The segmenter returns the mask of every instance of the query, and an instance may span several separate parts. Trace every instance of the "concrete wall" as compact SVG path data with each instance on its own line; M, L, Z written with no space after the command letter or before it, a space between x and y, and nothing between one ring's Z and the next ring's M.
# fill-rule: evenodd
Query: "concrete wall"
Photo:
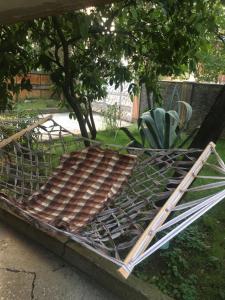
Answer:
M165 103L171 97L176 85L178 91L180 100L190 103L193 109L193 113L191 121L189 125L189 129L193 129L197 126L201 125L202 122L209 111L217 96L223 86L224 85L216 84L201 83L182 81L184 82L170 81L160 81L160 89L162 97ZM141 95L140 113L141 113L147 110L148 106L147 98L145 89L143 89Z

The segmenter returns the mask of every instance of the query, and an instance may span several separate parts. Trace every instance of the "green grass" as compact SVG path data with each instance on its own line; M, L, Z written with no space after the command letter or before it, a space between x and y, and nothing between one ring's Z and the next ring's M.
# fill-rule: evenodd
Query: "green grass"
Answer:
M38 98L40 99L29 99L21 101L20 101L15 105L14 110L15 111L33 111L42 112L43 110L50 109L58 109L63 112L63 111L67 111L66 108L60 108L60 103L58 100L54 99L44 99Z
M104 131L99 131L97 134L97 140L102 142L106 144L110 144L127 145L130 141L128 137L127 137L125 133L118 129L119 130L113 131L106 130ZM134 124L130 126L129 127L130 132L134 135L134 137L140 141L140 137L138 131L137 126L138 125Z
M74 137L72 136L67 136L63 138L64 141L65 151L62 147L60 140L56 139L54 142L54 147L50 147L53 149L51 154L52 156L52 162L53 168L58 165L58 162L61 156L64 152L69 152L78 150L84 147L83 142L75 143L74 142ZM96 141L98 141L104 144L124 145L124 146L128 144L130 141L126 135L119 129L115 131L104 130L106 131L98 131ZM138 132L137 126L136 125L132 125L128 128L137 139L139 137ZM48 148L47 144L43 143L42 146L44 150Z

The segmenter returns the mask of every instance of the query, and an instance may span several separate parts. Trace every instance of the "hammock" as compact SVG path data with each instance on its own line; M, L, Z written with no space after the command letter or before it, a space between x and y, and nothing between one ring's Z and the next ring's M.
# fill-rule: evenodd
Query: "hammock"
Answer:
M90 249L120 267L119 271L126 279L135 266L159 249L215 205L225 198L225 164L216 151L212 142L203 151L196 149L176 149L168 150L139 149L114 145L108 145L82 138L76 136L59 125L50 116L34 122L26 128L0 142L0 207L53 236L57 234L63 235ZM84 148L84 141L91 143L88 148Z

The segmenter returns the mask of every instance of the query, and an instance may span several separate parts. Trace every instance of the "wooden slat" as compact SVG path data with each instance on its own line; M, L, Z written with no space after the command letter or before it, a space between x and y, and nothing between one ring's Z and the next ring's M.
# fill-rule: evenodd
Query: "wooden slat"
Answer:
M21 137L28 132L32 130L38 126L52 119L52 115L49 115L39 120L33 124L22 130L16 133L8 138L5 139L0 142L0 149L1 149L12 142L17 140Z
M158 228L163 224L170 214L172 209L173 209L182 197L187 189L196 177L196 176L202 168L205 162L215 148L215 144L212 142L210 142L192 167L174 191L166 202L162 207L156 216L151 222L138 240L125 259L124 262L125 265L145 251L148 246L154 237ZM117 271L126 279L130 274L127 269L122 267Z

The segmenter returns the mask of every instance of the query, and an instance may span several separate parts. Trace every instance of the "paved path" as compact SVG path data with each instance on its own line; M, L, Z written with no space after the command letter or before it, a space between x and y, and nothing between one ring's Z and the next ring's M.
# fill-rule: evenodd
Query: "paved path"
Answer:
M19 234L0 221L0 300L28 300L33 299L40 300L44 299L51 300L115 300L120 298L113 295L84 274L66 263L55 255L30 240Z
M51 115L53 115L53 119L60 125L66 129L76 134L79 134L80 132L79 125L77 121L78 120L70 119L69 117L69 113L55 113ZM104 119L102 115L95 113L94 114L94 118L97 131L98 130L104 130L105 128ZM118 127L131 125L131 123L124 121L118 121ZM50 114L45 114L42 116L46 116Z

